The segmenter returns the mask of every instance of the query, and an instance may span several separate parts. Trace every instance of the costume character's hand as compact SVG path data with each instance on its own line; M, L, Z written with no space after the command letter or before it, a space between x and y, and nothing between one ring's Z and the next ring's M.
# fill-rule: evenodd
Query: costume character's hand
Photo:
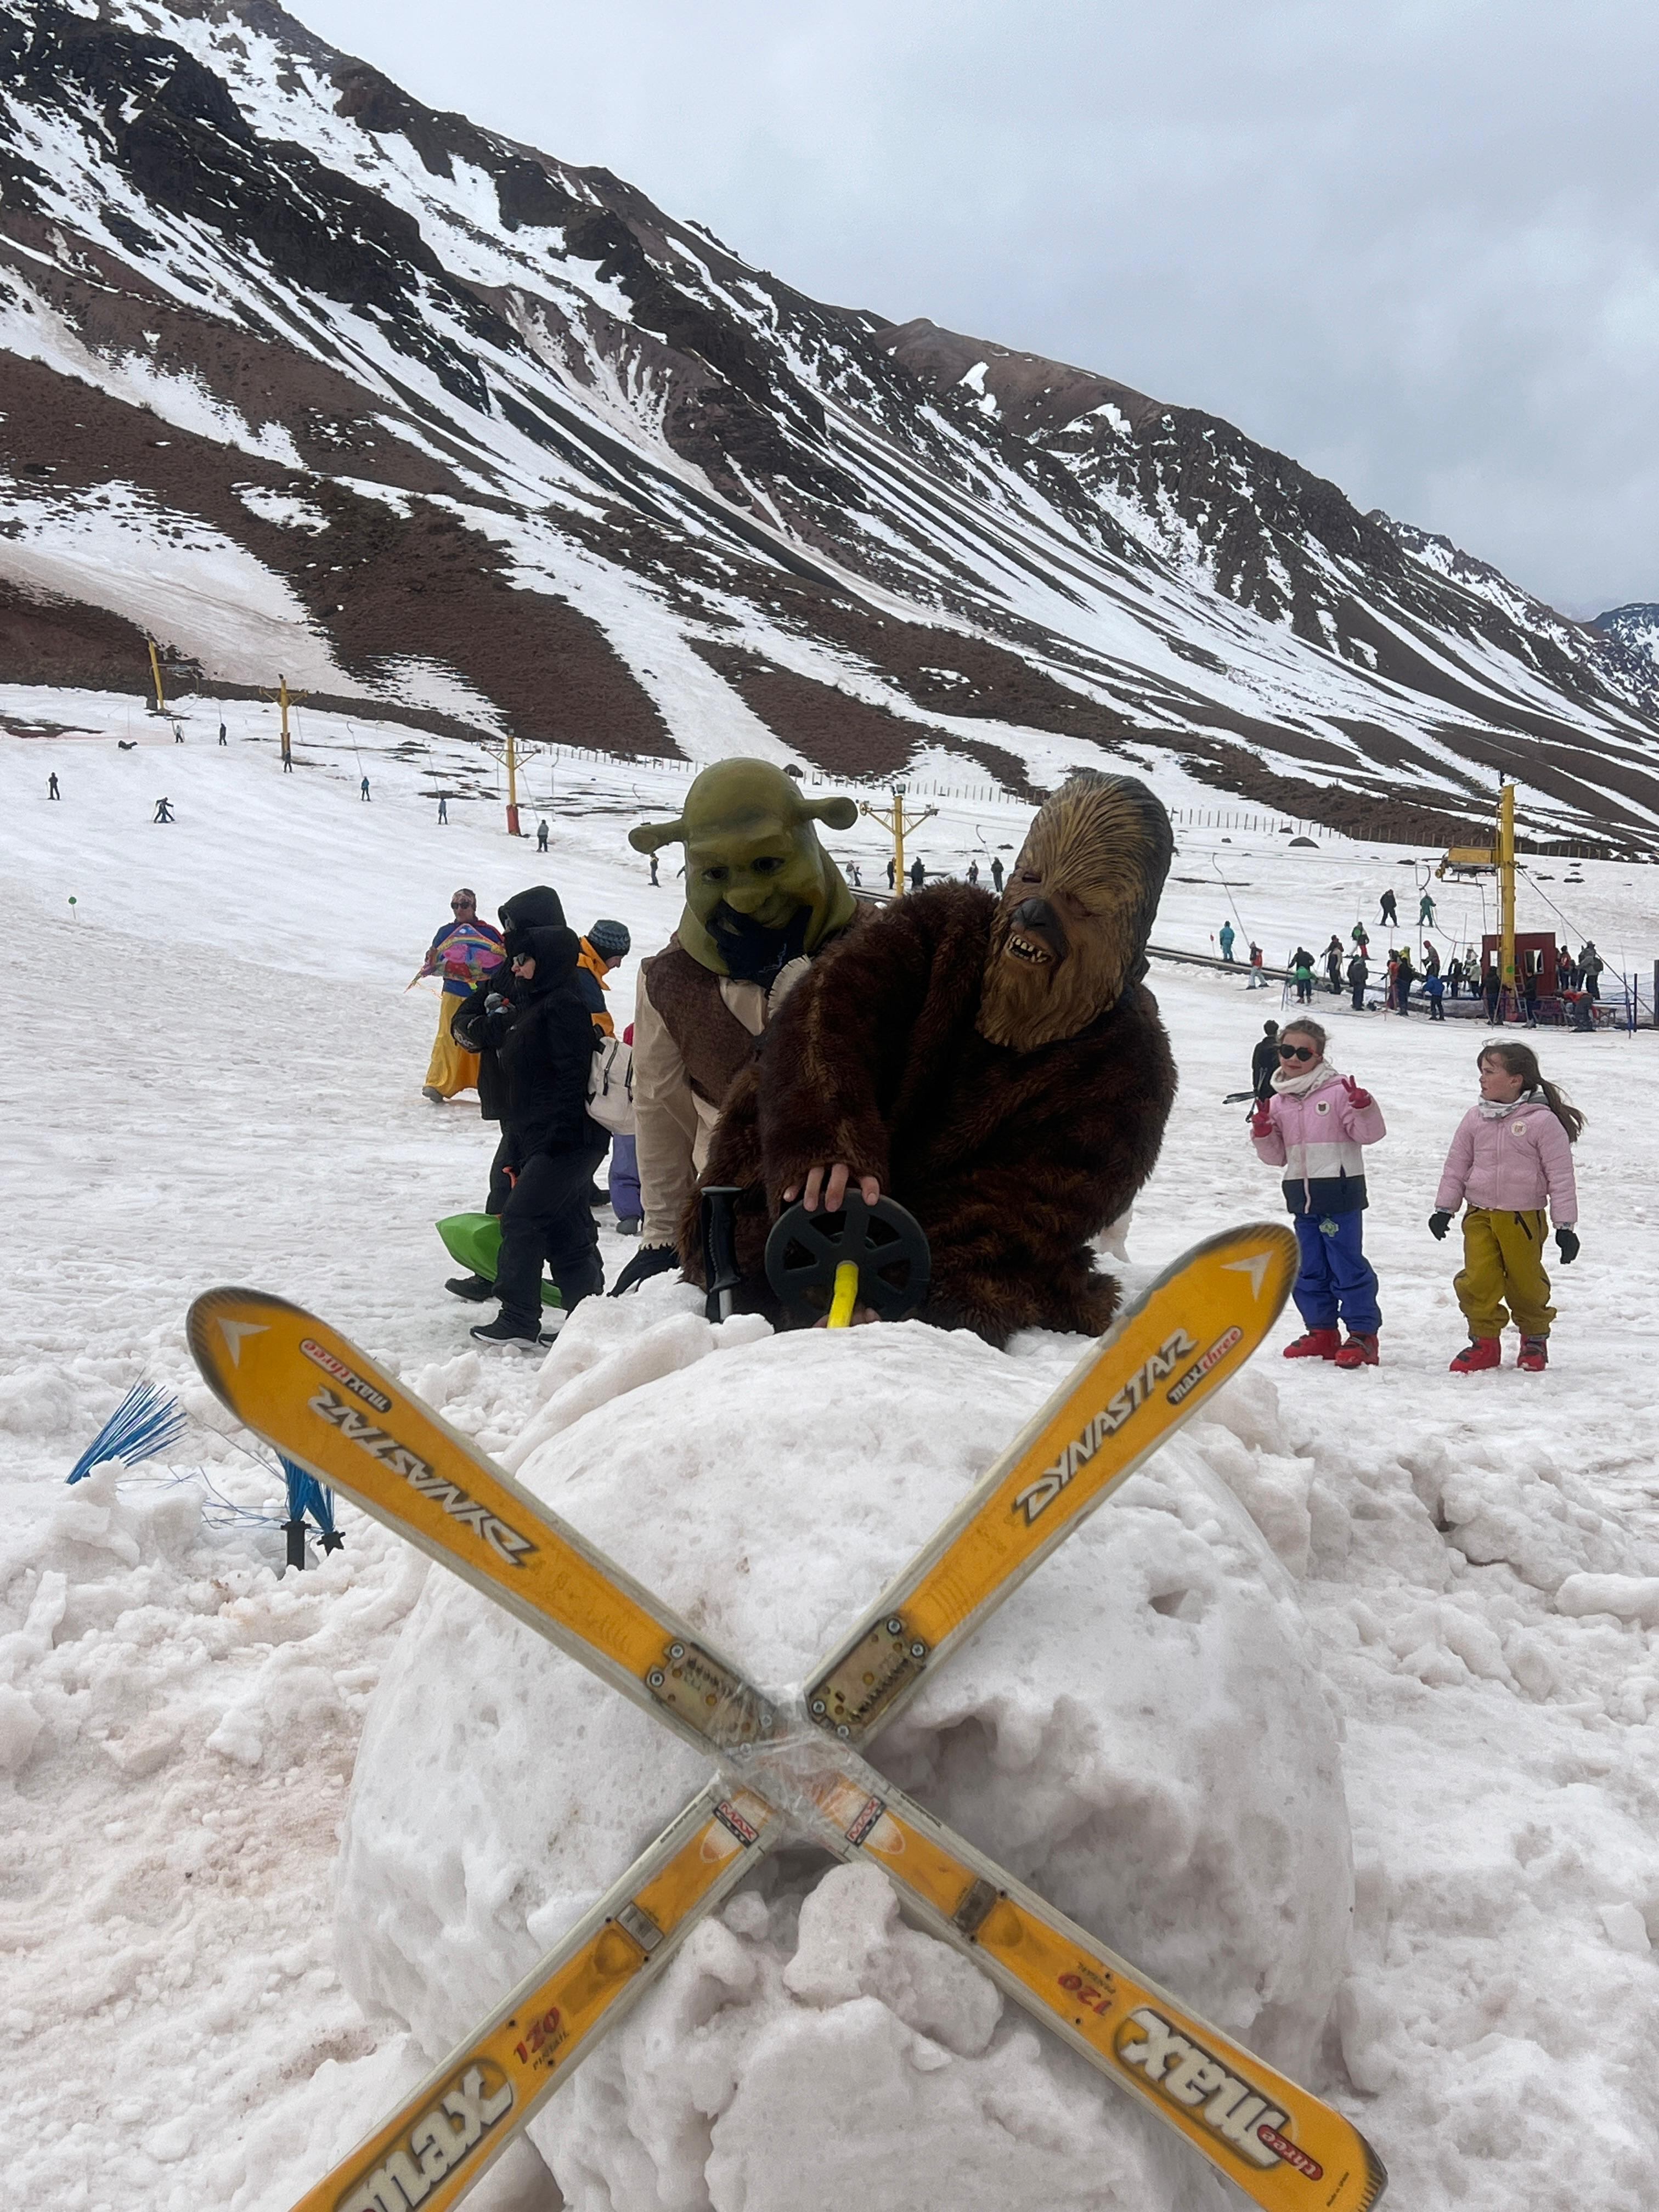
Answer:
M679 1256L677 1247L671 1245L642 1245L623 1269L610 1293L613 1298L635 1289L647 1279L679 1267Z
M492 992L487 995L484 1004L484 1012L490 1015L497 1015L509 1010L510 1002L498 992Z
M1344 1076L1343 1086L1352 1104L1358 1110L1370 1108L1375 1103L1371 1094L1359 1086L1353 1078Z
M1444 1239L1453 1218L1452 1212L1441 1208L1429 1217L1428 1227L1437 1242Z
M821 1195L826 1212L841 1212L853 1170L844 1163L837 1162L827 1168L816 1164L806 1172L804 1192L799 1185L788 1188L782 1194L786 1203L800 1198L807 1212L817 1210ZM866 1206L873 1206L882 1195L878 1180L872 1175L858 1178L860 1192Z
M1249 1127L1252 1137L1264 1139L1271 1133L1273 1121L1270 1101L1264 1099L1257 1101L1250 1118Z
M1580 1251L1580 1241L1574 1229L1569 1226L1557 1226L1554 1234L1563 1265L1570 1265L1575 1261Z

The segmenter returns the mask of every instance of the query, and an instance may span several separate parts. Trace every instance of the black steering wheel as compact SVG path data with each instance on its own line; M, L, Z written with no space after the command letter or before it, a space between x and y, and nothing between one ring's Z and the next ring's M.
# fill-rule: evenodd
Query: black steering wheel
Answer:
M903 1319L923 1303L930 1283L930 1253L925 1232L907 1209L884 1197L869 1207L854 1188L848 1188L842 1211L809 1212L799 1203L784 1212L770 1231L765 1249L765 1268L769 1283L793 1322L814 1323L829 1311L840 1266L849 1261L859 1267L858 1302L874 1310L883 1321Z

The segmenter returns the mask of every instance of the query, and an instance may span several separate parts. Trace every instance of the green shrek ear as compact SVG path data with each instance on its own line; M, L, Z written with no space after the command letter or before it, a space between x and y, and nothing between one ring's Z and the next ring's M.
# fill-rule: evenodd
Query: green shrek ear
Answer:
M683 817L671 823L639 824L629 833L629 843L635 850L643 854L652 854L665 844L683 841L686 834L686 825Z
M854 825L858 818L858 805L850 797L838 796L817 800L801 801L800 811L803 817L814 819L836 830L846 830Z

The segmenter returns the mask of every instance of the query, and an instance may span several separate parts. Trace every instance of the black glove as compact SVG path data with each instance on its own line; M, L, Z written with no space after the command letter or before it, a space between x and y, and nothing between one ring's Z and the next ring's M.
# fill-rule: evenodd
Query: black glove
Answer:
M680 1262L678 1249L672 1245L644 1245L629 1261L622 1271L610 1293L614 1297L637 1288L641 1283L659 1274L678 1267Z
M1437 1242L1444 1239L1453 1218L1452 1212L1444 1209L1437 1211L1429 1217L1428 1227Z
M1572 1227L1558 1226L1553 1233L1559 1252L1562 1265L1571 1265L1578 1255L1580 1249L1580 1239Z

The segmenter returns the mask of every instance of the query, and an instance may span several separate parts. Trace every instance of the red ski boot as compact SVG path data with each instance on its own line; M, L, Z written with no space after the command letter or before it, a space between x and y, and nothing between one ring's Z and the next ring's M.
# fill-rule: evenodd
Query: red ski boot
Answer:
M1501 1367L1501 1343L1498 1338L1474 1338L1449 1364L1449 1372L1468 1374Z
M1318 1358L1334 1361L1337 1358L1340 1344L1340 1331L1336 1327L1320 1328L1311 1328L1284 1348L1283 1357L1286 1358Z
M1378 1338L1376 1334L1364 1334L1351 1333L1335 1357L1335 1364L1340 1368L1351 1370L1367 1365L1375 1366L1379 1364Z
M1545 1371L1548 1363L1547 1338L1540 1336L1523 1336L1517 1364L1519 1370L1534 1373Z

